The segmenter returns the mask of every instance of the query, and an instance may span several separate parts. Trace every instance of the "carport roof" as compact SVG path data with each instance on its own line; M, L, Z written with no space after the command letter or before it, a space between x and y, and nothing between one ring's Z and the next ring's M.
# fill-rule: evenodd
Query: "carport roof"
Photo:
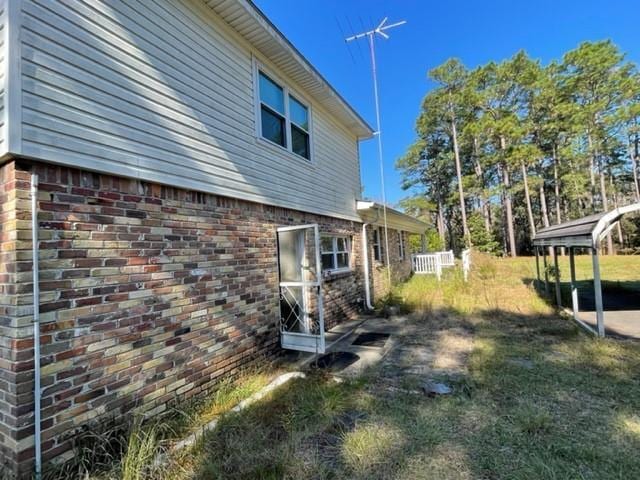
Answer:
M535 246L572 246L594 248L598 248L601 240L605 237L620 219L623 215L633 212L640 211L640 203L636 203L606 212L590 215L585 217L544 228L538 231L533 241Z

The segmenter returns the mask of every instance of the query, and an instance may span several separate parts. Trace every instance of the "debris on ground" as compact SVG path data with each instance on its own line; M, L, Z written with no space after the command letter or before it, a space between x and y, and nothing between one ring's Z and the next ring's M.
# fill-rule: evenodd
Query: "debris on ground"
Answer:
M444 383L435 382L431 381L427 381L422 385L422 389L424 394L430 397L434 397L442 395L447 395L452 393L452 388Z

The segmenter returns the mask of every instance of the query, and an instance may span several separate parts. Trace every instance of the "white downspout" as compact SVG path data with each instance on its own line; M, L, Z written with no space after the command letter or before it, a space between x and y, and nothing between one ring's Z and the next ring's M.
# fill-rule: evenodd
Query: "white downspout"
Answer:
M39 297L39 267L38 244L38 212L37 207L38 185L38 176L32 173L31 180L32 254L33 292L33 330L34 352L34 416L35 460L35 476L36 480L40 480L42 473L41 440L41 404L40 351L40 332Z
M371 302L370 284L369 275L369 256L367 234L366 230L367 226L379 221L380 216L380 212L376 208L376 217L374 221L369 223L364 223L362 229L362 236L363 258L363 265L365 281L365 307L369 310L375 310Z
M366 229L369 224L365 222L362 227L362 237L363 259L364 278L365 284L365 307L369 310L375 310L371 303L370 285L369 274L369 255L368 248L367 233Z

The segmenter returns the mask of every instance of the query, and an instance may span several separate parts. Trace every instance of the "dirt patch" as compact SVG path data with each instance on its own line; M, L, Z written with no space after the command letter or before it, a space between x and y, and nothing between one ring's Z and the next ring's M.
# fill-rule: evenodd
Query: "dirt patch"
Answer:
M454 378L465 377L468 373L468 358L474 347L473 335L470 329L459 327L453 321L439 323L436 330L432 323L415 324L412 330L398 337L398 345L385 357L382 367L382 378L387 385L397 386L421 379Z

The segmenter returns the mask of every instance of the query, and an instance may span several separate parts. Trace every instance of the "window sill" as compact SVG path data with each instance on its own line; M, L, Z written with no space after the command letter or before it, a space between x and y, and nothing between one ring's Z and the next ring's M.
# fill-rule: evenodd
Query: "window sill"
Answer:
M353 270L349 268L350 269L340 269L323 271L322 276L324 281L331 281L347 277L353 274Z

